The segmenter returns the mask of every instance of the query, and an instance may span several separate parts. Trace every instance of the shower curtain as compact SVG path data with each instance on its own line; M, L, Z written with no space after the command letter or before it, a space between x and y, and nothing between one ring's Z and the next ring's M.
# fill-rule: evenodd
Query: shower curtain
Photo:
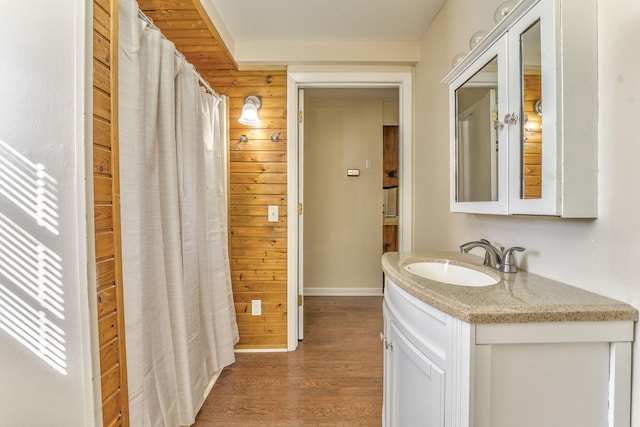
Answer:
M138 4L133 0L119 0L119 130L124 303L130 421L132 426L187 426L192 424L215 374L234 360L233 346L238 339L229 268L224 178L223 146L220 127L220 96L208 94L199 84L193 66L177 55L173 44L161 36L160 32L138 16Z

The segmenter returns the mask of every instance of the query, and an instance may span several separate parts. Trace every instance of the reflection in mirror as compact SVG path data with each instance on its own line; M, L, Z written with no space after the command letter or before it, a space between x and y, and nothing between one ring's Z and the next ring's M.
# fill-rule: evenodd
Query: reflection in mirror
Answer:
M456 201L461 202L475 202L498 201L498 155L497 151L498 135L496 128L498 113L498 92L497 57L494 58L455 91L456 111Z
M541 96L542 92L541 60L540 21L538 21L520 35L521 53L522 98L521 113L522 156L521 161L521 199L538 199L542 197L542 104Z

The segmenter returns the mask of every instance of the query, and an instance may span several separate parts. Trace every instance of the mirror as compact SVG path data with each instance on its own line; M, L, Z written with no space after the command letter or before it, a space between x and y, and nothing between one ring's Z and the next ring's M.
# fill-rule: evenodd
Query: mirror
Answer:
M538 20L520 35L521 55L520 67L522 94L521 113L521 193L520 198L525 199L540 199L542 195L542 115L542 89L540 21Z
M456 201L461 202L473 202L494 201L498 200L498 132L494 126L499 116L497 109L498 101L498 58L495 57L455 91L456 125Z

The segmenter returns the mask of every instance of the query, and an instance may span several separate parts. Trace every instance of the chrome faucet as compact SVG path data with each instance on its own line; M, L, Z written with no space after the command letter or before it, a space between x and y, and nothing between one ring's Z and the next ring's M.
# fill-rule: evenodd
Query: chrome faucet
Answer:
M501 251L494 246L488 241L486 239L482 239L479 241L474 241L468 242L460 246L461 252L466 253L472 249L476 247L480 247L485 249L485 256L483 264L493 268L499 270L502 262L502 255Z
M478 241L474 241L468 242L460 246L461 252L466 253L477 246L485 249L485 256L483 264L490 267L505 273L513 273L518 272L513 254L514 251L523 251L526 249L522 247L512 247L505 250L503 246L499 249L493 245L486 239L481 239Z

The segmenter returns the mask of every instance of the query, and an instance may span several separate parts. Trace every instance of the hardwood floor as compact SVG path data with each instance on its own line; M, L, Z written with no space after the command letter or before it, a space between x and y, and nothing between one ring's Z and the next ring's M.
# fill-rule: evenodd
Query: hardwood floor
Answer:
M195 423L195 427L256 426L282 427L305 426L381 426L383 352L379 337L382 326L382 297L305 297L305 338L294 353L236 353L236 363L224 370L202 408Z

